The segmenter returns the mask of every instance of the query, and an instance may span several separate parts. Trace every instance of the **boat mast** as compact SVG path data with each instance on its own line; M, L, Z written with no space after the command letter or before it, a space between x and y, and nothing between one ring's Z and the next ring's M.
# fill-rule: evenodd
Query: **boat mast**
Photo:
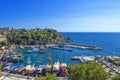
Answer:
M30 56L28 58L27 64L30 65L31 61Z
M58 60L58 54L56 52L56 63Z
M65 55L63 53L63 63L65 63Z
M47 57L48 55L48 63L51 64L51 54L49 50Z

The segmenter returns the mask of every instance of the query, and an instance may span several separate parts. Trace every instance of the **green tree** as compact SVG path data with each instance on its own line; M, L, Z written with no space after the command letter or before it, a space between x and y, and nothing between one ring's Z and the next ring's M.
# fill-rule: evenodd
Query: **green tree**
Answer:
M118 75L116 76L115 76L111 79L114 80L120 80L120 76Z
M1 73L2 66L2 62L0 62L0 71Z
M105 69L101 66L96 63L92 62L87 64L84 63L79 65L73 66L75 67L69 66L68 68L69 78L72 80L105 80L109 77L109 73L105 72Z

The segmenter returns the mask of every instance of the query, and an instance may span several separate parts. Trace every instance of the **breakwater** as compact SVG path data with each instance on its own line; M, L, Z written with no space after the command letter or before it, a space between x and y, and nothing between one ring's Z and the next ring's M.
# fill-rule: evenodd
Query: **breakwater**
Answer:
M48 47L56 49L65 50L69 50L67 49L66 48L66 47L69 48L74 48L84 50L103 50L103 49L97 46L84 45L80 44L65 44L63 45L54 44L50 45L46 45L46 47ZM57 47L58 48L56 48L56 47ZM62 49L61 48L62 46Z
M67 44L64 46L74 48L82 49L85 50L83 49L92 50L101 50L103 49L97 46L84 45L74 44Z

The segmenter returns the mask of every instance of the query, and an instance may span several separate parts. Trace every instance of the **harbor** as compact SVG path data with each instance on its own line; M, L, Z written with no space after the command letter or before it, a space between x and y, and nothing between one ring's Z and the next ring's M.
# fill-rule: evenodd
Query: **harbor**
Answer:
M42 52L42 54L41 54L40 50L40 46L39 45L35 45L33 46L27 46L21 49L21 48L16 46L12 46L9 50L5 50L1 51L1 60L3 64L2 71L3 72L8 72L6 73L21 75L30 77L43 76L47 73L50 73L56 75L58 77L67 77L68 73L67 72L67 66L68 64L66 63L65 54L62 55L62 56L62 60L60 60L61 58L60 58L57 56L61 54L54 53L55 59L55 60L53 63L52 60L51 55L53 55L50 50L51 48L49 50L49 47L45 47L42 49L46 52ZM100 65L104 67L107 72L110 72L111 76L117 75L120 74L119 67L120 63L118 62L120 60L120 57L116 56L86 56L83 55L79 56L72 56L71 59L73 61L79 61L78 65L79 64L83 63L96 62ZM37 65L35 65L32 61L32 57L31 57L27 55L32 55L33 57L33 54L39 55L43 55L46 54L46 60L45 58L46 64L41 64L38 60L43 61L44 61L42 57L38 59L37 59ZM25 55L26 53L27 57L26 61L23 59L26 57L22 54L20 53L21 51L25 50ZM26 65L24 65L21 63L25 61L26 63ZM52 50L57 50L53 48L52 48ZM117 61L114 60L119 60ZM30 51L31 49L31 53ZM47 49L48 51L46 51ZM45 53L47 52L47 54ZM70 51L69 53L71 53ZM114 54L113 52L112 54Z
M53 30L49 29L48 29L41 30L28 30L27 32L23 30L12 30L11 34L8 35L7 38L9 42L9 45L7 44L8 42L7 41L3 42L1 42L1 45L5 44L5 45L1 47L0 52L1 57L0 58L2 67L1 68L2 74L3 72L5 78L7 79L8 77L11 79L13 79L12 75L13 76L17 78L13 80L19 79L21 80L21 77L18 76L24 76L24 80L28 79L32 80L32 78L40 77L41 76L43 77L47 75L48 72L51 76L51 74L60 79L60 80L69 78L70 73L68 72L70 67L75 68L76 65L80 66L83 63L88 64L92 62L94 62L101 67L105 68L105 70L103 71L110 73L110 76L115 76L120 74L119 69L119 52L112 53L114 48L108 49L107 50L108 47L102 45L102 43L95 44L93 40L84 42L84 40L83 38L83 42L79 42L80 41L73 38L74 42L75 43L69 42L70 43L65 42L64 38L58 33ZM12 33L19 33L15 36L18 36L18 39L14 39L14 41L11 40L11 36L13 37L16 35ZM47 38L39 38L41 34L42 37L43 35ZM30 36L36 40L34 40L32 39L28 36ZM9 77L6 73L10 74L10 76ZM20 34L21 36L17 35ZM46 37L48 34L49 36ZM50 35L52 36L50 37L49 37ZM55 37L56 35L57 37L57 38ZM21 41L18 40L21 39ZM76 42L74 41L78 41L78 42Z
M30 56L29 56L25 62L26 62L26 65L23 65L22 63L24 60L24 55L16 51L20 48L13 46L8 50L5 50L1 51L1 55L2 55L1 57L2 69L1 69L3 73L7 73L11 75L13 74L14 75L19 75L29 77L43 76L47 75L45 74L48 73L56 75L57 77L61 77L60 80L63 77L67 77L68 74L67 69L67 63L65 61L65 56L63 55L64 60L63 58L62 60L64 61L60 62L59 59L59 58L57 54L56 55L56 61L54 64L51 60L51 52L49 51L47 52L47 56L46 58L47 64L39 64L39 62L37 62L37 65L33 65L35 64L31 62L32 60ZM33 47L35 48L35 49L38 47L34 46L31 47L30 45L29 47L26 48L30 48L26 50L28 51L24 51L28 54L38 54L36 55L43 53L41 54L45 54L45 53L38 51L39 50L32 50L33 49ZM37 59L41 61L43 59L41 58ZM33 52L28 52L30 49ZM25 48L23 49L19 49L22 50L27 49ZM6 76L6 80L7 78L9 76ZM25 80L27 79L22 79ZM32 80L31 78L30 80ZM10 79L10 76L9 77Z

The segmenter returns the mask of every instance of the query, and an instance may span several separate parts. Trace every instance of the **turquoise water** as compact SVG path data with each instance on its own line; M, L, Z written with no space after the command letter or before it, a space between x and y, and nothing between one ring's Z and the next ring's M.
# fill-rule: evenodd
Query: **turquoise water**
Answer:
M45 53L28 53L24 51L21 52L24 54L24 62L23 60L22 64L27 65L27 60L30 55L31 60L31 64L34 64L36 66L42 64L46 64L47 62L47 54L50 49L51 53L52 61L53 64L56 60L56 53L58 56L61 63L63 60L63 53L65 56L65 62L68 64L77 64L75 63L79 64L81 62L77 61L72 61L71 58L73 56L89 55L93 56L94 55L113 55L112 53L114 52L115 54L114 55L120 56L120 33L61 33L66 37L70 37L72 41L72 43L80 44L84 44L89 45L98 46L104 49L101 51L85 50L76 49L72 49L73 51L71 52L59 50L56 50L48 48ZM40 59L38 62L38 58Z

